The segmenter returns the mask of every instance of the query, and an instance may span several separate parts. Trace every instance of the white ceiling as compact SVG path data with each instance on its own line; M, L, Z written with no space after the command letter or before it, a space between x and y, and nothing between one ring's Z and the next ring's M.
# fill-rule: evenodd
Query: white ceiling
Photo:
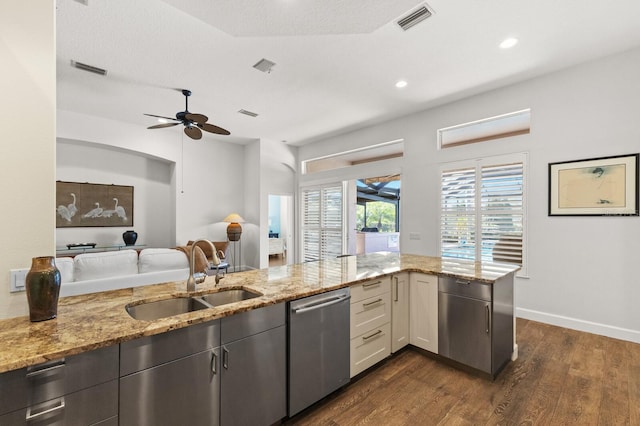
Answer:
M206 134L203 140L225 140L242 143L255 138L282 140L298 146L327 136L378 122L593 59L640 46L640 0L618 0L608 3L591 0L428 0L433 16L405 32L394 22L422 3L414 0L168 0L89 0L86 6L79 0L57 0L57 108L108 118L147 127L158 122L142 113L171 116L184 109L184 97L175 88L190 89L189 111L209 115L209 122L232 131L230 137ZM99 76L70 67L71 59L109 70L107 76ZM261 72L251 67L263 57L276 63L271 73ZM521 42L509 51L498 48L499 42L513 35ZM241 108L260 114L255 119L238 113ZM393 85L401 78L409 82L402 90ZM148 132L179 132L178 126Z

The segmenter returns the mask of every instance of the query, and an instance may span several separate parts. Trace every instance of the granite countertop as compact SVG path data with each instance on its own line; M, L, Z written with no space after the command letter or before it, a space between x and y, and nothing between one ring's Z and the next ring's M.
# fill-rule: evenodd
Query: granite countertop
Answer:
M3 348L0 354L0 372L4 372L146 336L152 335L273 304L296 299L351 285L370 279L403 271L418 272L478 280L489 284L519 269L518 265L485 263L385 252L255 270L226 275L217 287L213 277L208 277L204 283L198 285L195 293L187 294L185 281L153 285L60 298L58 308L58 317L52 320L31 323L28 316L0 320L0 339ZM152 321L142 321L131 318L124 309L126 305L181 296L199 295L232 288L246 288L263 296L239 302Z

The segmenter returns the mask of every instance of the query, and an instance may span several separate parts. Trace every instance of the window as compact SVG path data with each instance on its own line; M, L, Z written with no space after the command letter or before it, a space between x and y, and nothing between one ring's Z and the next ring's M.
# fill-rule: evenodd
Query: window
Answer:
M457 167L449 165L441 174L441 217L440 224L441 256L484 261L507 262L523 265L524 261L523 251L525 211L524 206L524 175L525 155L521 154L516 158L479 160L475 166Z
M531 113L530 109L523 110L462 124L440 129L437 131L439 149L455 147L463 145L481 142L524 134L528 134L530 130Z
M337 257L343 253L343 189L341 183L310 189L302 189L302 250L302 258L304 262Z

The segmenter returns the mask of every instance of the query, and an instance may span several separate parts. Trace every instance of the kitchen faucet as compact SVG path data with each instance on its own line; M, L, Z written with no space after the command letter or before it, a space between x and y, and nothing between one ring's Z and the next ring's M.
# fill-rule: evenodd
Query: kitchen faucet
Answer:
M205 239L198 239L192 243L190 252L189 261L189 277L187 281L187 292L194 292L196 288L196 284L202 283L206 278L206 273L194 273L195 265L195 250L197 243L204 242L208 244L211 248L213 256L213 260L212 262L214 266L218 266L220 264L220 260L216 252L215 246L209 240ZM219 275L219 271L216 271L215 280L215 284L218 285L220 280L224 277Z

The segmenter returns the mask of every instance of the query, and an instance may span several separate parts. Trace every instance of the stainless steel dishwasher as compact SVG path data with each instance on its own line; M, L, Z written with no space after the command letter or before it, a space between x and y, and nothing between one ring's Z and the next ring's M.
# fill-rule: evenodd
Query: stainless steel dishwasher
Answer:
M289 349L289 378L288 415L292 416L349 382L350 378L350 339L349 332L350 310L350 288L345 288L296 300L289 303L288 317Z

